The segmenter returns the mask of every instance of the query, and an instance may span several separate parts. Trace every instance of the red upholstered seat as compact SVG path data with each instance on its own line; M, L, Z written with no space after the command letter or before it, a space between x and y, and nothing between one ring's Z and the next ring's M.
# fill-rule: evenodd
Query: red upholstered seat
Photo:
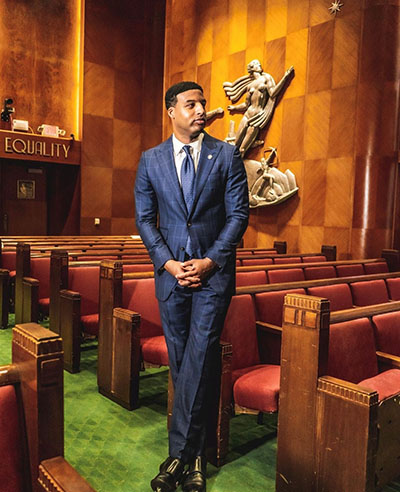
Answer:
M280 366L276 365L265 365L255 368L237 379L233 387L234 400L237 405L248 408L255 409L261 412L274 412L278 410L278 405L280 382Z
M376 345L378 350L398 356L400 356L400 312L398 311L377 315L372 318L375 331Z
M250 255L252 254L252 251L248 251L238 250L236 252L236 256L238 257Z
M389 297L385 282L382 278L379 280L375 280L360 282L355 282L350 284L352 293L353 300L353 304L357 306L365 306L375 304L384 303L389 301Z
M364 268L365 274L385 273L389 272L389 270L386 262L384 261L379 261L381 262L368 263L364 264Z
M241 266L241 260L240 259L236 259L236 266Z
M267 283L267 275L266 271L260 270L261 271L241 272L236 272L236 287L245 286L265 284Z
M81 316L98 313L99 291L99 284L100 266L91 266L87 267L82 266L82 267L69 268L68 289L74 291L79 292L81 296Z
M233 394L235 403L243 407L263 412L270 412L277 411L280 380L280 365L260 364L254 307L252 297L248 295L238 295L233 297L227 314L222 334L221 340L232 343L232 372Z
M1 492L22 492L24 488L22 480L23 474L23 452L21 448L23 440L16 394L14 386L10 385L0 387L0 455L1 459L0 470L0 488Z
M336 276L336 271L334 267L335 266L323 266L319 267L308 267L304 269L304 275L306 280L310 280L328 278L335 278Z
M116 260L119 258L115 255L90 255L86 256L78 256L76 259L76 261L98 261L106 259L115 260Z
M99 331L99 315L100 314L96 313L94 314L90 314L81 316L80 320L81 322L82 330L89 335L97 336Z
M122 260L150 260L150 256L147 254L137 254L133 255L125 254L126 255L122 255Z
M144 338L163 335L160 315L157 300L155 294L154 278L148 279L135 279L123 281L122 307L136 312L140 314L141 318L140 336Z
M82 329L85 333L96 336L98 335L99 311L99 284L100 266L83 266L79 267L69 268L68 289L79 293L81 297L81 323Z
M373 328L368 318L359 318L353 320L330 325L329 342L328 375L349 381L349 382L358 383L363 380L374 377L378 374L378 369Z
M30 277L37 279L39 282L39 291L38 295L39 299L39 306L40 312L46 316L48 316L49 312L50 279L50 260L49 256L44 258L31 258L30 267Z
M272 258L255 258L253 259L242 259L241 262L243 266L266 265L274 264Z
M145 338L141 338L141 343L142 357L144 361L149 362L151 361L152 364L162 366L168 366L169 363L168 358L168 353L165 338L162 334L161 336L156 336Z
M14 251L7 251L1 253L1 268L6 269L10 271L15 271L16 267L16 252Z
M337 265L336 268L337 276L340 277L355 276L364 275L364 269L362 264L351 264L349 265Z
M349 309L353 307L353 301L350 288L348 284L338 284L334 285L330 285L314 287L307 288L307 293L314 296L321 297L329 299L330 303L330 307L331 311L343 310L344 309Z
M373 329L369 318L361 318L341 323L330 325L329 345L328 374L335 377L358 384L370 390L377 390L380 400L394 395L400 392L400 369L392 369L378 374L378 369L376 351Z
M155 293L154 277L147 279L135 279L123 281L122 307L132 310L140 314L140 334L143 360L148 363L158 365L168 365L167 347L164 339L161 321L158 304ZM155 337L155 340L149 340ZM165 362L163 364L159 361Z
M389 279L386 279L386 285L389 292L389 298L392 300L400 300L400 278L393 278Z
M269 323L278 326L282 326L282 315L284 298L287 293L306 294L305 289L301 288L297 289L293 289L271 292L257 293L254 297L257 320Z
M396 394L400 392L400 370L396 369L390 369L374 376L374 377L365 379L359 382L359 385L367 388L371 390L376 390L379 395L379 400L383 400Z
M123 272L125 273L138 272L153 272L154 268L153 269L153 264L148 263L146 264L129 264L123 265Z
M301 257L297 257L293 256L295 257L278 257L274 258L274 264L284 264L297 263L301 263L302 261Z
M232 300L227 313L221 338L221 340L232 343L232 348L233 352L232 359L232 370L233 372L239 369L246 368L260 364L256 331L256 321L253 301L250 294L233 296Z
M31 258L30 271L30 277L37 279L39 282L39 299L49 297L50 285L50 258L46 257L47 258Z
M326 262L327 260L325 256L323 255L315 255L313 256L303 256L302 259L303 263L320 262Z
M289 269L276 270L272 270L268 271L268 275L269 283L277 283L288 282L301 281L305 280L303 269L299 268L287 268Z

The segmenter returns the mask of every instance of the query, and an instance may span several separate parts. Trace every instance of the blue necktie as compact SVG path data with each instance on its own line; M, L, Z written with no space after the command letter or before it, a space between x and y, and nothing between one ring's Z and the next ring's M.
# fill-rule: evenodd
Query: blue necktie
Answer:
M184 145L183 149L186 155L182 163L181 172L181 182L182 190L184 198L188 212L190 212L191 207L193 203L194 197L194 187L195 173L194 162L190 152L191 147L188 145Z
M182 163L181 172L181 182L182 190L187 209L189 213L193 203L194 197L194 187L195 173L194 162L190 152L191 148L189 145L184 145L183 149L186 155ZM193 253L191 243L190 234L188 237L185 249L186 249L186 253L191 257Z

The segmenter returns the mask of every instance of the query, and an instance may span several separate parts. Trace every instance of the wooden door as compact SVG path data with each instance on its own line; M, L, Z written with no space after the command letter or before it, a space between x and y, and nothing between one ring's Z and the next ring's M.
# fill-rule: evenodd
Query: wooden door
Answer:
M23 162L23 163L13 160L1 159L0 164L1 214L0 229L2 235L47 235L47 230L46 167L36 163Z

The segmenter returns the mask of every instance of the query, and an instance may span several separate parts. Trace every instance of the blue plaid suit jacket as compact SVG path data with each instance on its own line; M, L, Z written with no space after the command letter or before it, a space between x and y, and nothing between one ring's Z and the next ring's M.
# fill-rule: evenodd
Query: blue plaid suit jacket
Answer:
M142 154L137 173L135 187L136 225L154 264L157 298L165 301L176 284L177 280L162 268L168 259L184 261L187 238L189 233L195 258L209 257L217 263L218 267L206 281L219 294L233 294L235 286L235 250L247 226L248 220L248 192L246 175L243 163L237 148L214 138L205 133L195 180L195 198L191 209L187 210L176 172L171 137L160 145L147 151Z

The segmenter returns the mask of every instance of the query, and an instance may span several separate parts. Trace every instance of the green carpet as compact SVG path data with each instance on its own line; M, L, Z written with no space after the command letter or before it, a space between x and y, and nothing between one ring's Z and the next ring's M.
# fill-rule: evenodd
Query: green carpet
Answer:
M64 370L65 420L65 457L90 483L99 492L151 492L149 483L157 471L159 464L168 454L166 423L167 385L168 374L166 370L146 370L141 377L141 407L133 411L126 410L102 396L97 391L96 373L97 351L94 347L82 352L81 373L70 374ZM207 492L271 492L275 491L276 416L265 416L263 425L257 425L255 416L241 415L231 419L231 430L230 451L227 464L219 469L208 466ZM0 330L0 364L8 364L11 359L11 329ZM384 492L400 492L400 481L385 487Z

